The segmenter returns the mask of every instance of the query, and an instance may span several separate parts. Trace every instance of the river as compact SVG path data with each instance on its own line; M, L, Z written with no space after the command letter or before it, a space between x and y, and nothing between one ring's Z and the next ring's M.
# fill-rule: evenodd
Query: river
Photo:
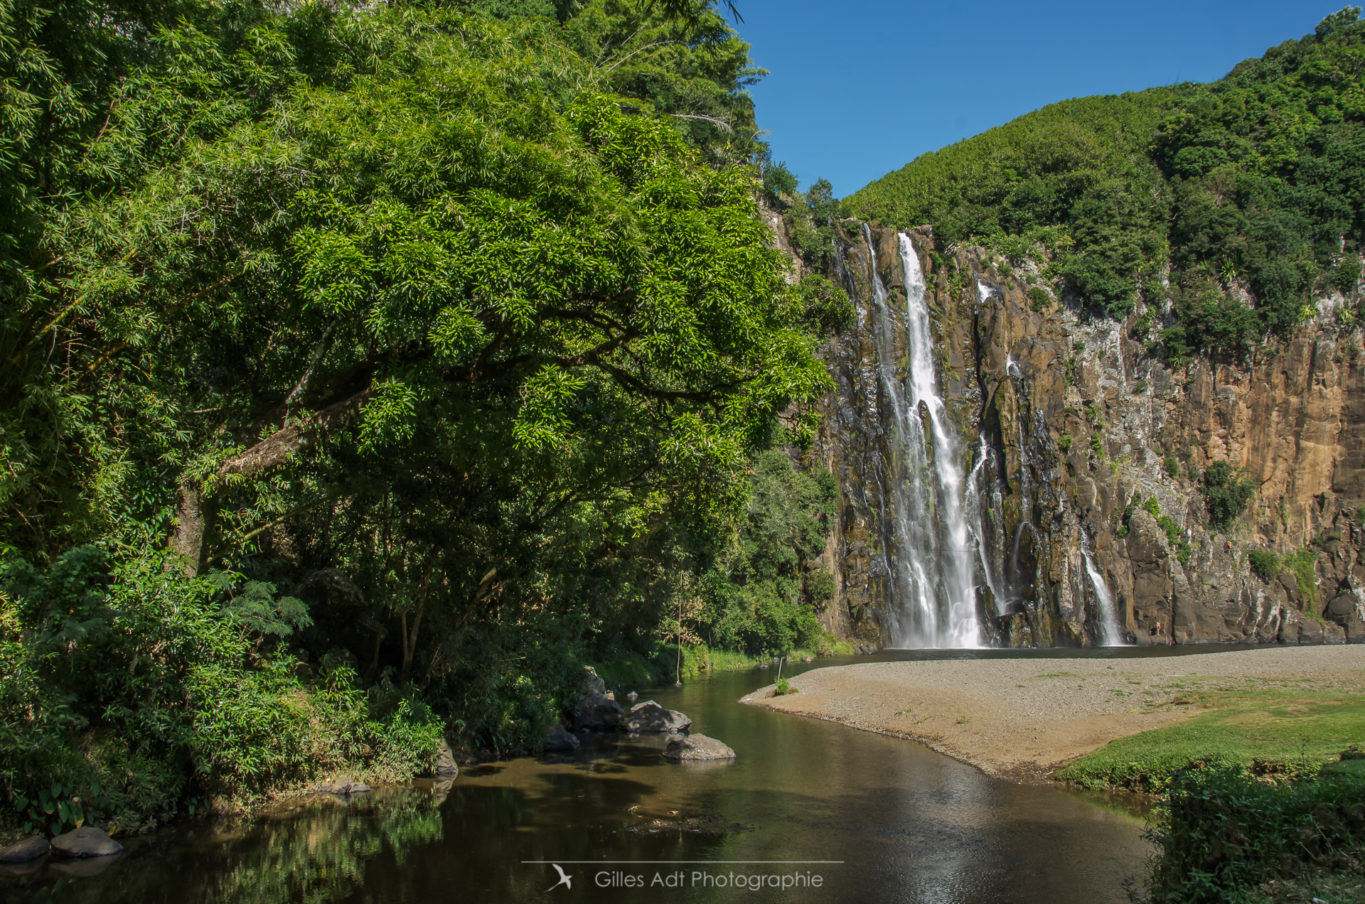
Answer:
M693 717L695 728L734 747L738 759L715 765L674 765L660 759L656 741L613 741L561 757L523 758L468 767L452 785L426 781L343 801L316 801L247 821L210 821L127 841L127 852L111 862L47 865L31 875L3 877L0 894L6 901L119 902L382 902L645 901L922 902L926 904L1118 904L1127 900L1123 882L1140 877L1150 851L1140 818L1101 796L1000 781L918 744L737 704L738 697L773 680L771 670L716 674L648 695ZM560 879L552 864L560 864L572 884L551 889ZM788 674L830 662L787 667ZM953 654L888 654L878 658Z

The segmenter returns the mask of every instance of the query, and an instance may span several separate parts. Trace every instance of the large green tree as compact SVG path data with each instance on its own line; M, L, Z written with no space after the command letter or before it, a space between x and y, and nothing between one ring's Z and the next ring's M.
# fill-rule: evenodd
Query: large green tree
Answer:
M749 451L769 438L777 413L794 409L799 430L825 381L757 212L746 50L708 5L589 3L565 18L483 10L187 2L172 18L132 8L94 29L91 44L130 34L65 132L23 129L6 189L26 196L29 218L9 243L3 399L3 544L34 559L52 558L74 543L169 543L185 573L238 568L304 594L316 609L304 646L348 649L370 673L383 668L448 686L483 656L502 681L509 661L571 662L573 653L651 633L678 576L741 508ZM24 57L68 39L42 29L53 11L24 6L10 15L9 73L26 73ZM343 573L356 592L326 594L309 575ZM483 704L511 693L502 686L478 697ZM38 178L62 161L56 184ZM507 712L473 717L506 724ZM523 719L506 737L535 730Z

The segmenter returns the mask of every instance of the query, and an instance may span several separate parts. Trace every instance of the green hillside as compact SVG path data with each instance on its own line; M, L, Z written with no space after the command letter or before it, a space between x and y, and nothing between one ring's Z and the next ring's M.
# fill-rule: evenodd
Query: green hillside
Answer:
M946 241L982 241L1019 256L1041 245L1053 256L1053 274L1113 316L1126 316L1139 298L1173 297L1175 311L1162 337L1173 354L1192 346L1232 352L1263 332L1285 332L1300 322L1311 299L1336 290L1352 293L1360 278L1358 254L1365 231L1365 30L1355 7L1325 19L1312 35L1271 48L1261 59L1246 60L1219 82L1067 101L1041 109L988 132L919 158L844 199L846 213L900 227L930 223ZM1253 309L1243 304L1239 289L1250 293ZM1170 289L1160 284L1169 267Z

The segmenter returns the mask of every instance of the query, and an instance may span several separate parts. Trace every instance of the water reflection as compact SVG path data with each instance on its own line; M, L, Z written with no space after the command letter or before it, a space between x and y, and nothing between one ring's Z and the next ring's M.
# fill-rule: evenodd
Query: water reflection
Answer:
M1123 902L1122 880L1140 873L1147 852L1139 819L1079 795L1007 784L912 743L736 704L737 698L765 681L763 673L724 675L658 694L659 703L689 712L699 730L735 747L737 760L700 769L663 762L659 740L614 740L567 756L516 760L469 769L453 784L384 791L350 802L320 801L246 825L202 827L128 843L128 851L97 877L72 878L45 867L33 875L0 880L4 900L121 901L331 902L538 901L559 878L548 862L559 862L574 877L571 891L560 887L550 897L565 901L891 901L956 904ZM822 887L790 889L703 888L692 885L693 871L743 874L803 871L820 875ZM646 882L683 868L683 888L600 887L595 875L636 875ZM841 861L804 866L750 865L721 861L806 861Z
M448 784L391 790L346 800L329 796L317 797L246 823L221 822L126 841L126 851L119 856L79 861L47 860L26 874L3 877L0 894L5 900L59 900L67 904L98 901L179 902L197 901L251 904L307 900L320 904L344 899L366 881L369 867L380 853L400 863L415 849L441 840L443 832L441 805L452 787Z

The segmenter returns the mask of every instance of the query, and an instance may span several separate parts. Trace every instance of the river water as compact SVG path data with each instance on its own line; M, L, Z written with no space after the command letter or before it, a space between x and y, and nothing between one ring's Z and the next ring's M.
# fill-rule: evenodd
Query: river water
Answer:
M1007 783L910 742L737 704L738 697L772 681L772 671L720 673L648 695L693 717L695 729L731 744L738 759L724 764L669 765L651 740L610 742L565 757L526 758L468 767L454 783L423 782L342 802L328 798L243 823L210 822L127 841L128 850L110 863L47 864L29 876L0 875L0 899L120 902L445 902L582 901L923 902L927 904L1118 904L1125 901L1124 881L1139 878L1150 853L1141 819L1101 796ZM560 879L551 862L562 866L572 885L550 888ZM877 658L965 655L892 653ZM831 663L787 667L787 674Z

